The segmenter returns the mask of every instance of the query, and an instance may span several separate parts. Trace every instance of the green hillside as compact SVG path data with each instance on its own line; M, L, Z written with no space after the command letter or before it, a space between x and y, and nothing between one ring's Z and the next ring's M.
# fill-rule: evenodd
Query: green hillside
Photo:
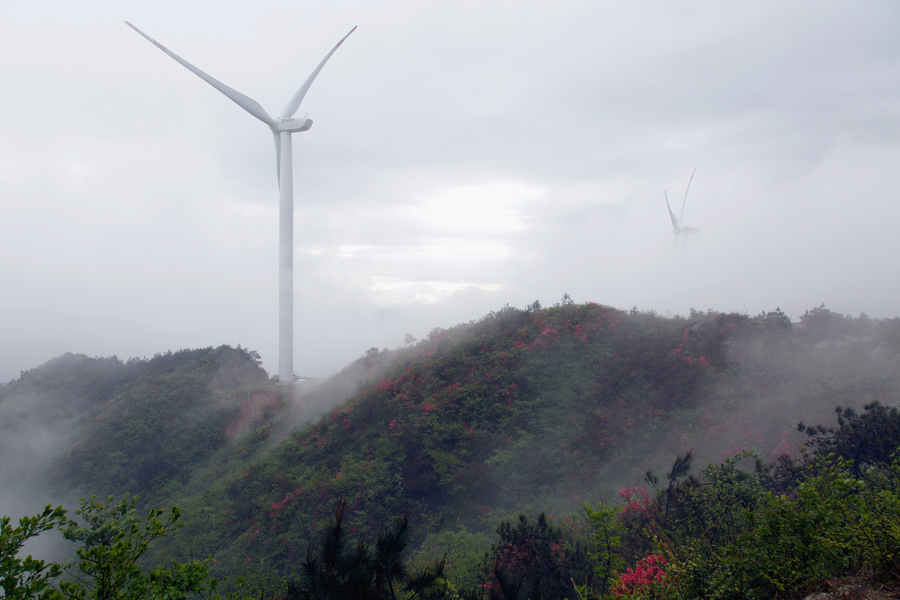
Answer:
M756 316L693 311L689 318L619 310L592 303L577 305L566 299L553 307L504 308L471 323L432 331L426 339L405 349L373 350L315 389L289 391L269 384L254 352L224 347L162 354L147 361L63 355L0 387L0 443L7 463L0 471L0 482L17 482L16 493L0 492L0 501L19 510L42 506L52 498L138 494L143 505L178 504L185 526L150 553L151 560L211 556L214 572L224 576L259 573L296 576L308 548L327 526L340 497L348 502L343 526L372 540L382 525L408 508L418 558L438 558L450 548L448 571L460 585L473 582L472 562L489 550L500 522L521 513L581 514L583 505L617 501L621 489L641 484L649 467L664 473L676 456L692 452L694 464L717 463L751 448L765 461L793 453L807 436L797 431L797 422L832 425L835 405L859 409L872 402L900 405L900 321L846 317L822 307L809 310L795 326L778 310ZM29 451L28 440L47 439L47 445Z
M26 372L0 389L0 442L5 460L0 469L0 480L7 482L6 490L16 489L26 498L40 502L53 498L76 498L80 496L132 493L149 502L158 502L189 481L192 474L223 444L225 428L236 416L236 407L219 402L221 385L252 385L267 381L266 373L259 366L255 352L225 347L162 353L150 359L93 358L68 353Z
M810 312L796 331L779 311L753 319L742 315L694 314L691 319L617 310L590 303L527 311L505 308L472 323L434 332L412 349L382 352L360 359L372 369L387 368L382 377L308 427L295 430L267 454L216 480L207 491L183 503L187 516L204 514L184 530L193 552L289 572L328 519L338 498L347 498L350 527L371 536L387 520L411 505L420 536L461 526L473 531L491 531L501 519L523 510L578 511L585 502L614 497L618 490L641 481L647 467L665 468L676 454L693 449L698 461L718 461L751 447L768 459L795 449L804 437L796 431L797 421L832 423L834 405L859 407L871 401L897 405L897 323L847 318L821 308ZM703 338L691 334L690 327L715 319ZM265 437L263 427L253 435Z

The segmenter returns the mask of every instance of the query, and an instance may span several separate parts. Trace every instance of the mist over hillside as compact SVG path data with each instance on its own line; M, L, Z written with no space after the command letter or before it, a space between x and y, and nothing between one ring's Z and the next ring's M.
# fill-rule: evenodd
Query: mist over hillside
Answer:
M280 387L270 383L255 351L224 347L161 353L151 359L92 358L68 353L28 371L0 388L0 508L4 514L22 515L53 501L71 504L77 496L140 495L142 505L178 504L186 525L165 544L166 556L211 556L231 574L262 568L289 574L329 518L338 497L348 500L347 526L369 535L409 505L414 516L416 545L457 532L488 537L500 520L522 511L577 512L585 503L616 499L619 490L641 482L648 467L662 473L676 455L692 451L697 464L716 463L750 448L766 461L795 452L802 439L796 423L833 424L835 406L859 408L871 402L897 406L900 392L900 319L847 318L820 305L794 324L778 309L755 316L694 311L687 317L619 310L593 303L575 304L567 299L544 309L536 302L524 310L506 306L479 319L447 329L435 328L425 339L397 349L371 349L339 373L315 385Z
M278 413L273 440L284 438L290 430L318 417L324 411L358 392L367 379L378 376L374 370L356 362L324 381L303 382L288 393L283 387L270 385L257 352L239 347L224 346L194 350L165 351L149 359L86 356L67 352L21 374L19 378L0 385L0 452L5 459L0 464L0 515L25 514L52 501L72 506L79 495L139 494L145 502L162 501L170 491L190 482L212 451L243 436ZM176 456L171 453L193 447L190 456Z

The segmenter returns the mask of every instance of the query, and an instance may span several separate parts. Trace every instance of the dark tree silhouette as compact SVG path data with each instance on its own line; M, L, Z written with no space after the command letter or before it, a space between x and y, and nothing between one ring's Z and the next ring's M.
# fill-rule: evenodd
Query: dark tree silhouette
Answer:
M318 554L309 546L303 568L305 579L304 584L290 583L287 596L291 598L325 600L387 600L420 598L434 600L445 597L445 590L439 583L443 573L444 563L443 559L428 567L411 573L403 557L409 538L409 509L380 530L373 551L361 535L355 545L348 543L343 525L346 501L340 498L335 510L335 515L324 534Z
M592 575L585 549L578 544L568 544L561 530L551 525L542 512L536 521L531 521L524 515L519 516L517 522L509 520L503 521L497 531L500 537L500 543L494 546L488 557L490 589L491 599L514 600L576 597L573 579L583 581L585 577Z
M864 406L864 413L858 414L851 408L836 407L838 427L807 426L800 422L797 429L809 437L805 444L820 456L833 453L840 458L851 461L851 473L858 478L862 467L870 465L888 465L900 446L900 412L894 407L887 407L875 402Z

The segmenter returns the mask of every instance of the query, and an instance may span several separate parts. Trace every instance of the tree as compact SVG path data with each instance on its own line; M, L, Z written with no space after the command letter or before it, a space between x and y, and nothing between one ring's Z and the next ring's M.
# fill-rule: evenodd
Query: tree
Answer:
M78 558L77 571L68 571L75 581L60 581L59 590L68 600L167 600L200 593L215 586L208 576L209 565L202 561L191 561L187 563L172 562L168 568L161 566L147 573L137 564L150 544L180 526L180 513L177 507L172 507L166 516L164 509L150 509L144 521L138 516L136 506L137 498L126 495L118 504L114 504L112 495L105 501L81 498L80 508L73 512L84 520L85 526L71 519L63 525L63 536L68 540L84 544L75 551Z
M884 466L890 464L896 451L900 448L900 412L897 408L884 406L877 402L864 405L864 414L858 414L851 408L836 407L838 428L827 428L821 425L809 426L799 423L798 430L810 437L805 443L816 454L822 456L832 453L841 458L851 461L851 474L857 478L860 474L862 466L869 465L877 465Z
M766 330L785 331L792 329L792 324L790 318L778 306L774 311L768 312L763 311L760 315Z
M58 592L51 587L52 582L62 571L62 567L55 563L46 564L44 560L35 559L30 555L24 558L18 556L23 545L27 540L64 522L66 511L59 506L54 509L48 504L40 515L20 518L18 527L12 527L10 518L6 516L0 517L0 596L6 600L20 600L37 598L42 600L55 598Z
M824 302L820 306L806 311L800 317L800 321L804 324L809 335L814 339L822 339L826 337L841 333L848 333L852 332L853 326L852 319L826 308Z
M585 515L594 535L597 551L590 556L593 566L593 572L598 593L603 594L608 593L617 573L624 570L625 562L619 554L622 538L623 526L621 520L622 507L605 505L601 502L597 505L596 509L588 505L584 507Z
M361 535L356 544L347 544L343 521L347 502L341 498L336 506L335 514L324 534L321 547L317 553L309 546L303 568L306 585L289 584L289 596L306 599L361 600L375 600L425 598L443 598L445 593L439 582L443 574L444 560L440 560L432 566L416 572L409 572L403 554L408 543L410 510L406 510L402 516L396 517L390 525L381 528L373 551Z
M497 531L501 542L493 547L488 557L491 583L490 594L491 599L516 600L559 598L572 598L577 596L573 581L583 581L593 574L586 549L577 541L571 543L560 529L550 524L545 514L541 513L536 521L531 521L524 515L520 515L515 523L511 520L503 520Z

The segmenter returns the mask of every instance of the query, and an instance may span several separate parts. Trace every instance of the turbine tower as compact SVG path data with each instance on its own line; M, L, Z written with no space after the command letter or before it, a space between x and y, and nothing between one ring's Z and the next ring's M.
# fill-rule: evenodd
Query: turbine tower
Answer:
M279 381L283 384L292 384L294 379L293 362L293 208L292 133L306 131L312 126L312 120L305 118L293 118L313 81L328 60L353 31L355 27L339 41L317 66L293 96L277 118L271 117L259 103L224 84L192 65L154 40L126 20L127 25L182 65L218 90L253 116L269 126L273 134L276 152L276 165L280 194L279 217Z
M691 183L696 170L696 167L693 171L687 187L679 217L676 217L669 204L666 191L664 191L667 207L673 227L673 231L676 237L676 241L680 233L693 233L699 230L697 228L683 227L683 213L686 200Z

